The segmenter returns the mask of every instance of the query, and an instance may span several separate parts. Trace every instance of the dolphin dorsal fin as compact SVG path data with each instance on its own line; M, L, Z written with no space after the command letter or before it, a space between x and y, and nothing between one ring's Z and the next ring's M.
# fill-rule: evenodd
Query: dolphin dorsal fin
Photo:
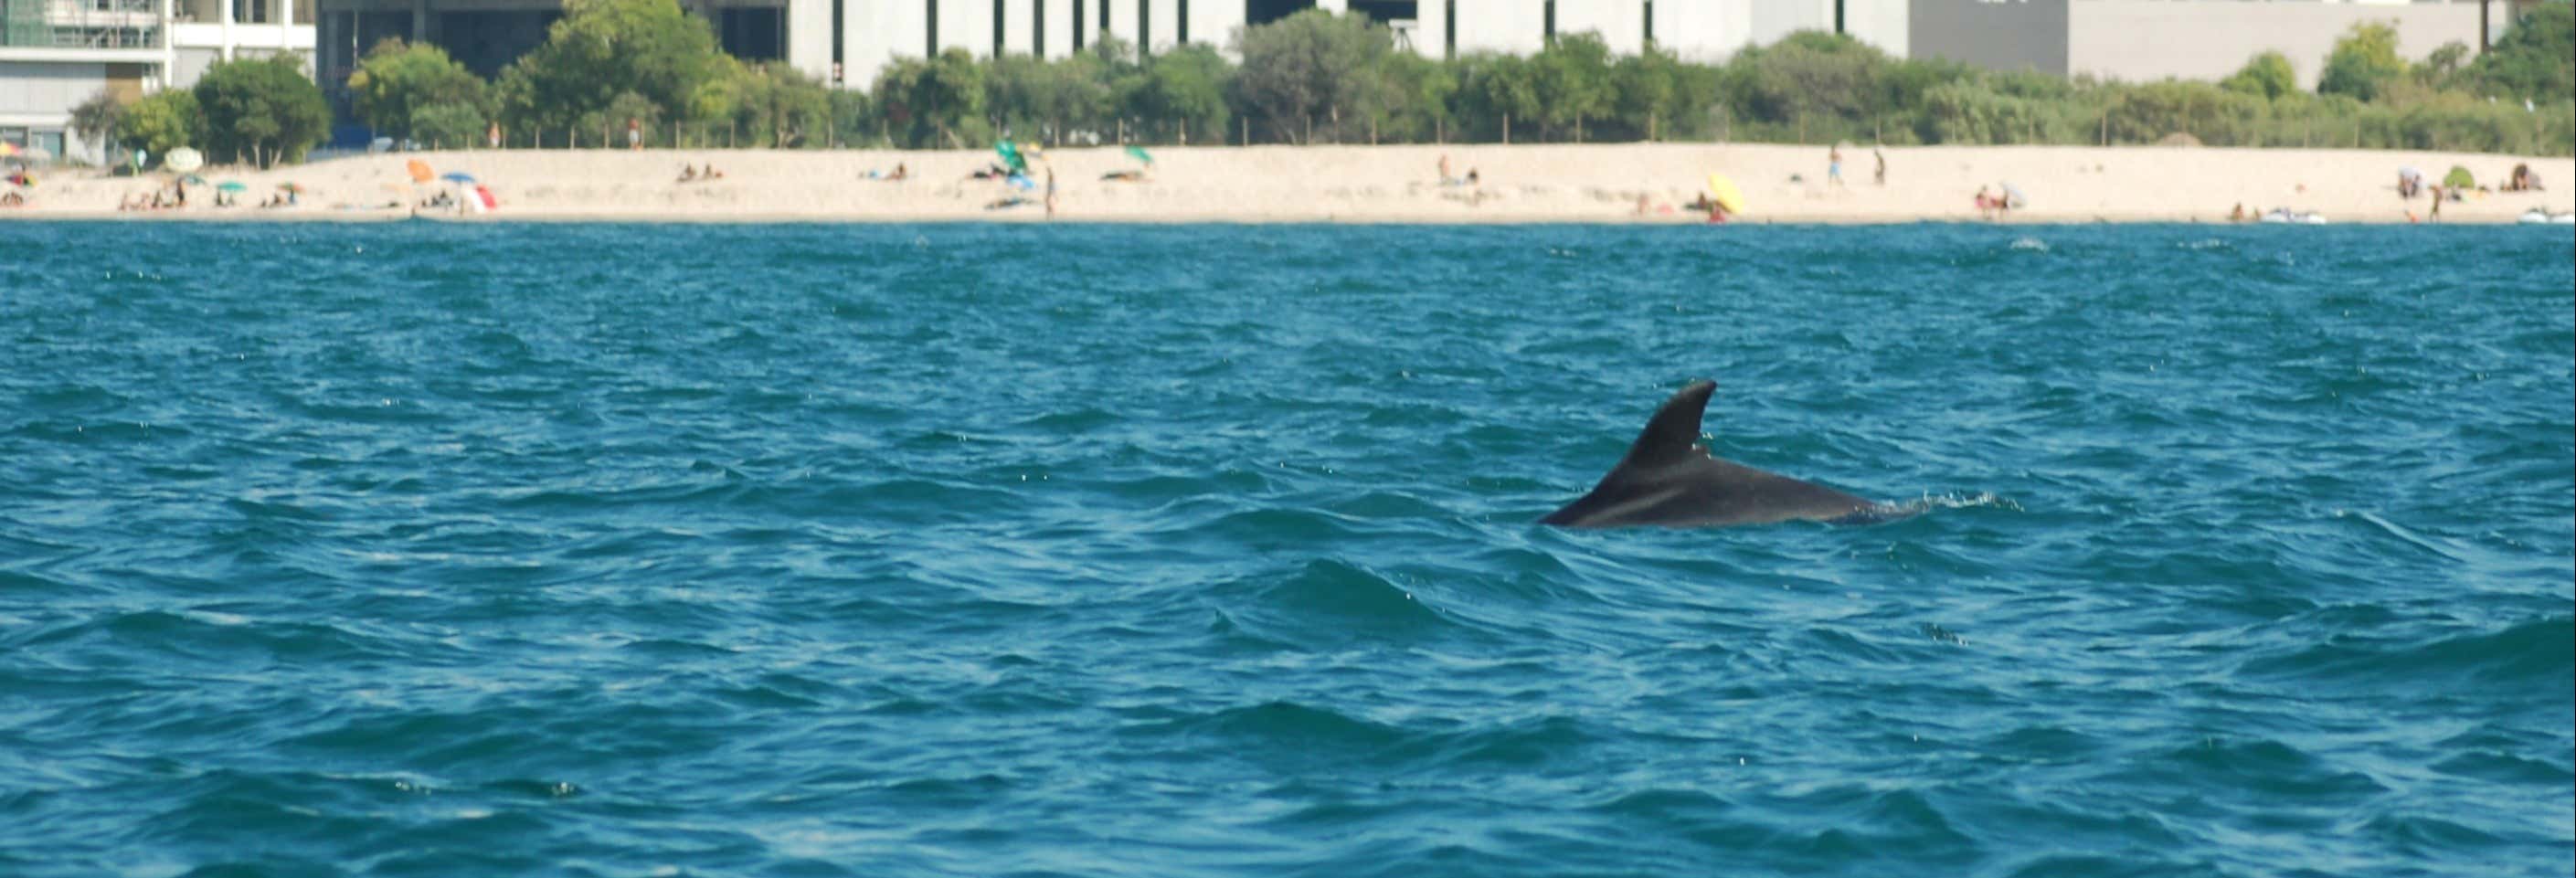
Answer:
M1619 469L1638 467L1657 467L1685 461L1696 455L1705 407L1716 386L1713 381L1699 379L1673 395L1654 415L1619 465Z

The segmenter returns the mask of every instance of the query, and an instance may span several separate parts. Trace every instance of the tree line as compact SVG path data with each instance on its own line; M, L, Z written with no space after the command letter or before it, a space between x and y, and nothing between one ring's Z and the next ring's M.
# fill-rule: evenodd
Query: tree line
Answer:
M2337 146L2570 154L2576 145L2576 4L2547 2L2526 14L2483 56L2451 42L2413 65L2401 60L2393 26L2356 24L2323 60L2315 91L2300 89L2294 60L2267 51L2222 81L2129 83L2026 72L1995 72L1944 59L1897 59L1848 37L1807 31L1715 64L1690 63L1660 49L1615 56L1596 33L1561 35L1533 56L1478 52L1438 61L1395 48L1387 28L1364 17L1311 10L1235 33L1236 62L1200 43L1149 52L1110 37L1070 56L976 58L961 49L888 63L866 91L833 89L783 64L746 63L719 51L709 25L669 0L569 0L545 42L486 82L433 45L388 41L370 50L344 84L350 113L381 134L430 146L481 145L497 125L510 147L621 144L630 119L650 146L962 148L1006 137L1041 143L1365 143L1692 140L1914 144L2133 144L2188 139L2223 146ZM155 150L203 140L214 154L291 160L320 138L327 122L311 118L322 96L284 60L220 63L192 90L147 96L105 123L121 140Z

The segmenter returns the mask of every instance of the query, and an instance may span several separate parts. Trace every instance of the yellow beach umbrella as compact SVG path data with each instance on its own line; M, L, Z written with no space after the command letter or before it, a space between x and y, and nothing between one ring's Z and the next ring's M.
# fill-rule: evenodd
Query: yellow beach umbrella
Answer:
M1746 212L1746 200L1738 187L1729 179L1721 174L1711 173L1708 178L1711 195L1717 204L1728 212L1740 214Z

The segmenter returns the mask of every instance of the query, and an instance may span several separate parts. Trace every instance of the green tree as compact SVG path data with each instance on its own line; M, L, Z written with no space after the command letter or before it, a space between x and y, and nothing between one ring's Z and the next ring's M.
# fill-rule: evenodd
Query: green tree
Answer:
M459 141L421 134L413 127L417 113L434 105L448 108L427 117L441 124L455 123L470 111L477 129L488 104L487 85L437 46L426 44L407 44L397 38L388 38L373 48L346 80L354 115L381 134L399 138L434 139L451 143Z
M1481 136L1508 141L1510 129L1516 119L1524 128L1537 117L1542 106L1533 65L1519 56L1479 53L1462 59L1457 114L1465 127L1470 127Z
M565 15L549 27L548 40L506 68L500 84L504 114L514 126L558 130L578 125L584 117L603 113L617 96L632 92L669 111L685 112L703 85L723 72L721 57L706 21L684 12L674 0L565 0Z
M885 121L902 129L901 145L914 148L941 146L961 149L980 141L988 132L980 124L969 130L966 120L978 120L983 114L985 70L964 49L951 48L932 60L898 59L883 69L873 90L883 104Z
M205 121L205 146L211 155L225 155L236 161L246 159L263 167L302 159L304 152L327 136L331 113L319 87L306 75L303 58L290 52L264 58L218 62L209 67L193 89Z
M1612 70L1614 96L1610 116L1630 137L1652 141L1670 133L1667 126L1676 113L1676 100L1683 86L1683 64L1671 53L1649 45L1643 53L1618 59Z
M2489 51L2472 62L2466 74L2481 94L2563 107L2576 98L2576 4L2547 1L2517 19Z
M2290 61L2278 51L2265 51L2254 56L2236 73L2221 81L2220 86L2229 90L2273 100L2298 90L2295 71Z
M1175 47L1146 61L1134 87L1125 96L1124 106L1135 116L1194 133L1202 141L1223 142L1230 117L1225 95L1236 71L1214 48L1193 42Z
M147 95L127 108L117 122L115 138L124 145L144 149L152 156L161 156L176 148L199 143L205 127L204 117L194 91L169 89ZM117 164L112 156L110 164Z
M112 165L115 157L106 150L112 135L117 131L126 108L111 90L103 87L72 109L70 129L85 143L98 146Z
M1558 37L1533 57L1545 135L1560 129L1570 130L1575 140L1581 141L1584 120L1608 115L1615 98L1608 47L1598 33L1588 31Z
M1271 23L1244 28L1236 34L1235 47L1244 60L1235 80L1235 97L1244 112L1265 118L1274 132L1292 142L1309 142L1309 131L1318 123L1337 135L1343 117L1364 118L1381 106L1375 76L1393 45L1390 32L1359 15L1337 16L1319 9L1309 9Z
M2338 39L2324 66L2318 88L2319 94L2344 94L2366 102L2378 96L2390 81L2404 74L2406 66L2397 54L2398 34L2392 25L2380 22L2359 22Z
M436 148L461 148L476 141L484 133L486 118L479 107L466 103L439 103L421 106L414 111L404 128L405 136Z

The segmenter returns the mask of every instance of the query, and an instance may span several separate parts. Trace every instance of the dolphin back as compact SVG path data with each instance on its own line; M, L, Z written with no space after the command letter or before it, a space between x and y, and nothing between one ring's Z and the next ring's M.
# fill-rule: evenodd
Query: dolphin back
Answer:
M1716 384L1702 379L1673 394L1654 415L1624 457L1587 494L1540 520L1542 524L1583 528L1651 525L1674 527L1722 526L1798 520L1849 521L1877 506L1863 499L1837 490L1715 458L1698 445L1705 409Z

